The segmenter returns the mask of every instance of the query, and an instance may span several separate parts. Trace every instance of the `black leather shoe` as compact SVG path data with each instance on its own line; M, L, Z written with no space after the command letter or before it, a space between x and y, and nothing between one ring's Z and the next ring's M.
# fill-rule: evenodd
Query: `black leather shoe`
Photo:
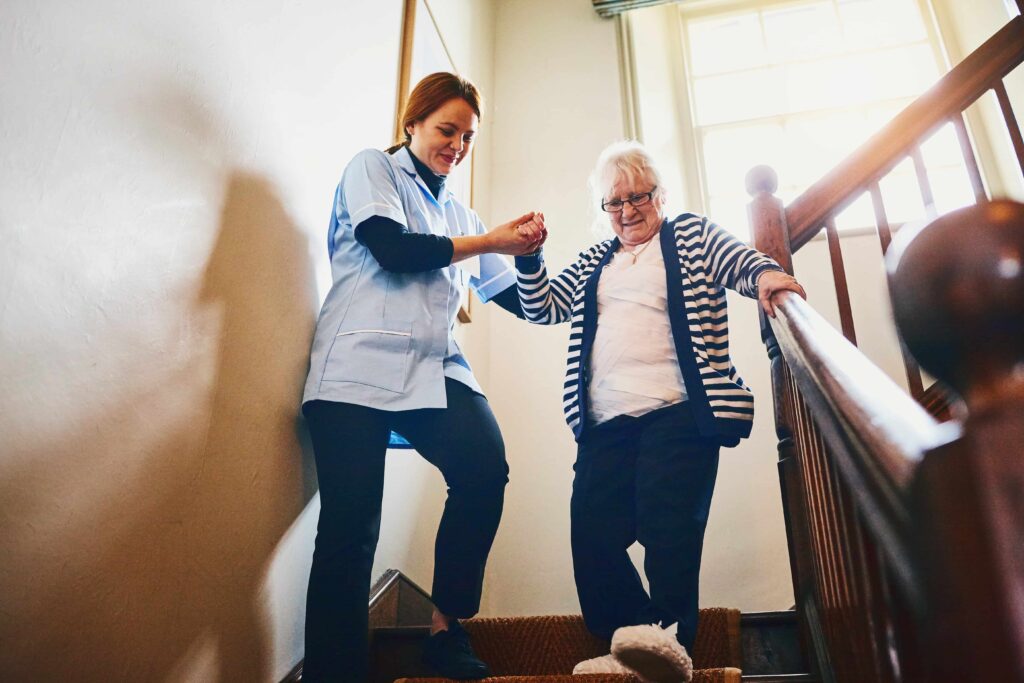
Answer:
M475 680L490 677L490 671L486 664L478 658L471 646L468 634L456 620L451 620L448 630L438 632L424 641L422 659L425 664L443 677L460 680Z

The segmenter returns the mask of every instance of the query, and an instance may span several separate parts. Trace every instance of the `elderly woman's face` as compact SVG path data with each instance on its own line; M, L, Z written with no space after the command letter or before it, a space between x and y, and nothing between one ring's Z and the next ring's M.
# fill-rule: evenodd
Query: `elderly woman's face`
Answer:
M623 201L622 210L609 213L612 228L624 246L631 247L645 243L657 233L663 221L664 193L659 187L656 192L654 185L641 176L618 175L604 201L618 200ZM654 192L649 201L645 194ZM627 200L633 197L633 202ZM634 206L634 202L641 204Z

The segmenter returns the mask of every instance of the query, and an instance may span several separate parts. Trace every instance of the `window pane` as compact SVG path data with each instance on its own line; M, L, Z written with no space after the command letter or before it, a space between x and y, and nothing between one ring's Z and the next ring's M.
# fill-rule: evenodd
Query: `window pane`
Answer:
M866 104L870 102L918 95L938 77L933 55L925 44L890 48L876 52L840 56L787 66L785 81L786 99L792 111Z
M975 199L972 186L966 168L962 165L956 166L928 167L929 180L931 185L935 202L937 213L941 215L951 211L974 203Z
M751 201L749 197L738 195L719 196L711 196L708 217L723 228L731 232L741 239L748 242L751 240L749 221L747 214L747 204Z
M952 123L945 125L921 145L922 156L929 176L937 211L940 214L974 203L974 192L956 133Z
M865 141L939 78L940 70L917 0L766 0L757 5L762 9L690 20L683 14L690 53L689 72L695 123L709 213L724 226L746 235L746 196L742 183L749 168L766 162L778 171L780 187L776 195L785 202L792 200ZM958 189L953 184L966 173L954 132L945 130L923 147L939 209L971 199L970 183ZM892 224L925 217L912 163L901 164L882 184ZM836 218L840 228L873 226L874 219L869 195L863 195Z
M875 218L873 206L869 193L863 193L841 212L835 218L837 230L843 230L875 227Z
M765 58L761 28L757 12L719 18L688 21L688 42L690 49L692 75L700 76L754 67L764 63Z
M796 116L788 120L785 126L785 159L784 176L787 181L805 187L809 185L838 163L868 136L869 128L865 115L859 111L843 111L839 112Z
M774 124L753 124L746 126L708 131L703 137L703 154L705 161L705 182L709 195L745 195L744 183L746 174L753 166L760 164L770 165L778 172L782 172L781 166L785 158L785 146L782 126Z
M733 121L764 117L784 112L787 108L786 93L783 83L783 72L780 68L771 67L755 70L697 79L694 85L694 95L697 124L703 126Z
M963 154L952 123L948 123L938 130L921 145L922 154L929 169L935 166L964 166Z
M925 26L916 3L912 0L839 0L839 12L847 45L851 47L872 47L919 41L924 41L927 37Z
M831 1L792 6L763 12L763 17L767 47L770 56L775 62L797 59L806 59L832 54L842 47L842 43L837 16Z
M882 179L879 184L890 224L897 224L924 219L926 215L912 161L907 159L895 167L893 171Z

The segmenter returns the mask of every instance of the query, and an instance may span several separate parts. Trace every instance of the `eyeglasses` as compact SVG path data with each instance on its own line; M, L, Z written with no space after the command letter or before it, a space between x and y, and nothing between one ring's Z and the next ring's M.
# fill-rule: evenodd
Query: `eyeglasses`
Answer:
M651 191L643 193L638 193L624 199L612 199L601 203L602 210L606 212L615 213L622 211L624 206L627 202L635 208L645 205L651 201L656 190L658 189L656 185Z

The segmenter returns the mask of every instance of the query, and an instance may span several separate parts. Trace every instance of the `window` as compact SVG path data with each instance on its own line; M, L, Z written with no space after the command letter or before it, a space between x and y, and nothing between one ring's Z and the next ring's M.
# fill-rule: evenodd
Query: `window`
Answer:
M745 174L753 165L770 164L779 174L779 197L788 203L941 77L944 67L939 49L918 0L795 0L783 2L732 3L729 9L680 10L693 131L705 210L713 219L747 239ZM936 134L923 149L939 213L974 200L954 130L950 126ZM898 223L924 215L912 164L896 168L883 185L890 221ZM836 220L840 230L874 225L870 200L863 196Z

